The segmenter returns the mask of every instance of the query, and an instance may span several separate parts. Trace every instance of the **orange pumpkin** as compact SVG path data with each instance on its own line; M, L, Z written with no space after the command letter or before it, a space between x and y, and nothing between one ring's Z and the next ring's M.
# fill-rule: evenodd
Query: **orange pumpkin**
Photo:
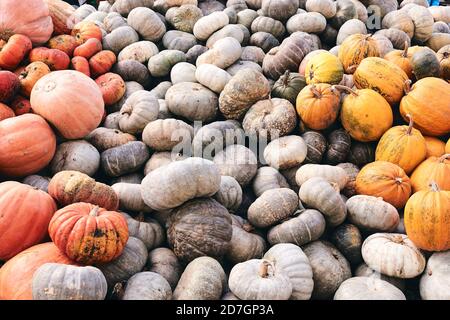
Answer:
M431 181L435 181L439 185L442 190L450 191L450 154L446 154L439 157L431 157L422 162L414 171L411 176L411 180L414 192L428 189Z
M5 119L14 117L15 115L14 111L8 106L2 103L0 103L0 121Z
M57 49L50 49L41 47L31 50L29 57L30 62L34 62L39 61L43 62L48 65L51 70L63 70L67 69L70 63L70 59L68 55L62 51Z
M446 153L450 153L450 137L446 144L445 151Z
M33 187L13 181L0 183L0 211L2 214L0 221L0 260L7 260L22 251L42 241L47 234L47 228L52 217L57 208L55 201L47 193Z
M82 21L75 25L73 29L72 30L71 35L75 37L78 44L80 45L84 43L89 39L94 38L99 39L97 40L102 41L102 32L100 28L93 22L89 21Z
M0 103L6 103L10 102L20 89L20 83L19 79L17 75L9 71L4 71L0 70Z
M335 122L339 112L340 99L340 95L338 91L333 89L331 85L327 84L315 84L304 87L297 96L296 106L297 112L305 125L310 128L316 130L321 130L326 128Z
M33 174L44 168L52 159L56 149L56 138L51 128L43 118L34 114L25 114L23 115L7 119L0 122L0 160L0 174L8 176L19 177Z
M411 196L405 207L404 216L404 222L407 234L410 240L419 248L429 251L445 251L450 249L450 234L449 230L450 212L450 191L440 190L439 185L432 181L429 189L420 191Z
M383 97L373 90L369 89L354 90L344 86L335 86L336 88L350 93L343 98L341 113L341 122L346 131L350 134L353 139L363 142L377 141L392 125L393 121L393 115L391 107Z
M400 209L404 207L411 194L411 183L409 178L401 167L389 162L383 161L376 161L363 167L356 177L356 190L358 194L368 195L377 197L381 197L385 201Z
M401 99L400 108L401 115L406 119L409 113L414 119L414 126L421 131L423 135L440 136L450 133L450 84L440 78L428 77L417 81L410 89L407 84L405 96Z
M408 174L412 172L416 166L420 164L426 157L426 142L420 131L413 128L414 120L413 122L413 117L409 116L409 126L396 126L390 129L383 135L378 144L376 150L375 159L381 161L387 161L398 165Z
M412 56L413 55L408 52L409 47L407 42L405 40L405 46L404 50L393 50L387 53L383 58L391 62L392 62L403 70L411 80L413 77L413 72L411 62L410 60Z
M26 36L17 34L12 36L11 36L7 42L0 39L0 68L10 70L14 70L26 56L32 48L32 41Z
M432 156L437 157L439 157L445 154L445 142L444 142L436 137L424 136L426 144L427 152L426 158L427 157L428 158Z
M77 47L74 51L74 56L81 56L87 59L91 58L93 55L101 51L102 49L102 42L95 38L90 38L92 39L89 39L83 44Z
M57 128L62 136L68 139L76 139L83 138L96 128L100 124L104 111L104 104L102 94L100 90L94 81L80 72L69 70L52 72L40 79L35 85L32 91L30 99L33 111L43 117Z
M29 113L31 109L31 105L29 100L21 96L17 96L11 103L11 108L17 116L24 114Z
M344 67L345 72L352 74L361 62L364 59L368 57L379 57L380 54L378 48L377 42L371 35L363 34L354 34L349 36L344 40L339 48L338 57L342 63Z
M74 56L71 61L72 67L73 69L82 73L89 77L90 77L90 69L89 62L86 58L79 56Z
M43 0L47 5L49 9L50 14L54 27L54 32L56 35L65 34L70 34L74 25L79 22L80 19L78 17L75 13L75 10L73 6L66 2L61 0Z
M129 237L127 223L124 217L120 213L106 210L97 206L87 203L80 202L69 205L57 211L54 215L49 226L49 234L56 246L72 260L85 264L106 263L111 261L118 257L122 252Z
M111 51L107 50L104 50L99 52L89 59L89 62L91 73L94 77L97 77L108 72L116 62L116 58L115 54Z
M104 101L107 106L111 105L117 102L124 96L126 88L124 80L118 75L114 73L106 73L95 80L97 84L102 92L103 97Z
M65 53L70 57L73 55L74 51L78 44L77 43L75 37L68 35L59 35L50 39L48 43L48 47L52 49L57 49L64 52Z
M32 281L35 271L41 266L46 263L76 264L67 257L51 242L44 243L36 245L23 251L6 262L0 269L0 300L32 300Z
M29 97L34 86L37 81L41 78L47 74L51 72L49 67L45 63L40 61L37 61L30 64L19 74L19 78L21 86L21 92L24 96Z
M24 1L10 0L0 0L0 39L7 41L13 34L21 34L26 36L36 45L46 43L52 35L53 30L53 26L47 5L41 0L28 0Z

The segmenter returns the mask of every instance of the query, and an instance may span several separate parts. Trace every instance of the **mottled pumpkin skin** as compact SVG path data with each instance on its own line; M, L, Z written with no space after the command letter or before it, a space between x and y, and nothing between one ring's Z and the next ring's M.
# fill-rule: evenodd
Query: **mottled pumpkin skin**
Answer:
M50 222L49 227L49 234L52 240L55 244L66 256L75 261L88 265L96 263L106 263L111 261L120 256L129 237L127 223L125 219L120 213L103 209L91 204L80 202L65 207L57 211Z
M369 57L362 61L354 73L353 78L355 84L358 89L367 88L375 90L379 93L392 105L400 102L404 92L405 83L408 77L402 69L390 61L375 57Z
M415 192L429 189L429 186L432 181L436 182L439 186L441 190L450 191L450 153L440 157L430 157L421 163L414 171L411 176L411 181L414 193Z
M409 177L407 176L402 168L392 163L384 161L376 161L363 167L356 178L356 192L360 194L378 197L398 208L403 208L405 205L411 194L411 183Z
M329 84L312 84L314 85L309 85L302 89L297 97L297 101L296 106L297 112L304 123L308 127L315 130L322 130L328 127L335 122L339 112L340 96L339 92L331 87Z
M45 63L40 61L36 61L29 64L24 70L20 72L19 76L19 80L21 85L21 94L27 97L30 97L31 92L36 82L45 75L51 72L49 67Z
M70 58L73 54L75 49L78 45L76 41L75 37L65 34L67 35L59 35L52 38L51 38L47 44L50 49L57 49L66 53Z
M309 60L306 66L305 72L305 76L307 84L315 84L322 83L335 84L339 84L342 80L344 72L343 66L341 62L337 57L332 54L328 52L321 52L313 57Z
M402 69L407 75L411 80L413 77L413 72L411 63L410 58L411 60L412 55L408 50L408 46L403 50L393 50L388 53L384 56L384 59L389 61L393 63Z
M29 57L30 62L34 62L39 61L43 62L48 65L48 66L52 71L59 70L64 70L68 69L70 63L70 59L68 55L64 52L58 49L50 49L42 47L38 47L40 48L35 48L30 52Z
M435 137L425 136L424 137L426 142L427 152L427 158L432 157L439 157L445 154L445 142Z
M112 73L106 73L95 80L101 91L103 96L104 101L106 106L109 106L113 104L118 102L124 95L126 90L125 82L119 75Z
M16 35L11 36L8 41L0 40L0 68L7 70L14 70L20 63L29 52L32 48L32 43L30 39L26 36L18 34L14 34Z
M359 66L362 60L368 57L379 57L380 53L379 54L378 46L376 40L371 37L371 35L358 34L354 34L346 38L339 48L338 57L342 63L344 67L346 73L352 73L355 71L355 67Z
M450 249L450 234L449 230L450 212L450 191L440 191L436 185L428 190L423 190L416 193L409 199L405 207L404 220L406 231L409 238L417 246L422 249L430 251L444 251Z
M343 126L353 139L363 142L377 141L392 125L393 121L393 115L391 107L383 97L375 91L370 89L355 90L355 94L350 94L343 98L341 113L341 121Z
M404 119L409 114L414 118L414 127L420 130L423 135L438 136L444 135L450 132L450 84L441 79L432 77L428 77L419 80L412 86L410 91L401 99L400 106L400 112Z
M72 30L71 35L76 38L78 45L80 45L84 44L87 40L91 38L95 38L99 40L100 41L102 41L102 32L100 28L93 22L89 21L83 21L74 26Z

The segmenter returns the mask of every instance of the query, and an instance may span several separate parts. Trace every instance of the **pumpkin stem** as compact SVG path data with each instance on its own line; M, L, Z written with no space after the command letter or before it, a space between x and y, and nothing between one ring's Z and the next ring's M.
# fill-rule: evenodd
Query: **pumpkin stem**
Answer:
M136 216L135 220L139 221L140 222L144 222L145 220L145 214L142 212L141 212Z
M443 163L445 160L450 159L450 153L449 153L442 155L438 160L439 163Z
M245 223L242 225L242 229L247 232L251 232L255 229L254 228L250 223Z
M353 74L357 68L357 65L351 65L353 66L349 66L347 69L347 73Z
M439 192L440 190L439 186L438 185L435 181L431 181L429 185L431 190L431 191L435 192Z
M272 267L274 267L273 266L270 261L266 260L262 260L260 267L259 272L260 277L265 278L267 278L269 275L269 266Z
M408 52L409 46L407 41L405 41L404 50L402 54L403 59L404 58L407 58L408 54Z
M314 96L319 99L323 96L322 95L317 89L315 85L313 84L310 89Z
M407 135L411 135L414 123L413 118L411 114L406 114L406 117L409 119L409 123L407 131Z
M340 192L340 188L338 184L334 182L330 182L330 184L339 194Z
M99 206L96 206L90 211L89 216L91 216L96 217L98 214L98 212L100 208Z
M289 82L290 70L286 70L285 74L284 75L283 84L284 86L288 86Z
M401 177L397 177L394 179L396 183L400 185L401 184L403 183L403 179Z
M444 51L443 54L443 59L445 59L449 57L450 57L450 52L448 51Z
M338 90L344 91L351 94L355 96L358 96L358 93L354 90L346 86L340 85L333 85L332 88L334 88Z
M408 79L408 80L405 81L404 86L404 92L406 96L411 90L411 85L412 81Z

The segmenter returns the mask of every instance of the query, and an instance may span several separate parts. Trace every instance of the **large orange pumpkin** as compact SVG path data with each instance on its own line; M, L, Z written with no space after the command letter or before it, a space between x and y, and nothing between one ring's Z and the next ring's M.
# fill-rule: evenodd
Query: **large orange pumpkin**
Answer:
M358 194L368 195L378 197L382 197L384 201L388 202L399 209L404 207L411 194L411 181L402 168L392 163L384 161L376 161L363 167L356 177L356 190Z
M14 34L21 34L27 36L35 44L42 44L47 42L51 36L53 31L53 25L47 5L41 0L28 0L24 1L10 0L0 0L0 39L7 40Z
M426 157L426 142L420 131L413 128L413 118L409 117L410 121L408 126L396 126L390 129L383 135L378 144L376 150L375 159L381 161L387 161L399 165L408 174L412 172L416 166L420 164Z
M428 189L431 181L435 181L439 185L442 190L450 191L450 154L446 154L440 157L431 157L422 162L414 171L411 176L411 180L414 192Z
M53 72L41 78L35 85L31 94L31 103L33 111L41 116L54 125L65 138L70 139L76 139L83 138L96 128L101 122L104 111L104 104L102 94L95 81L83 74L76 71L67 70Z
M85 264L106 263L111 261L118 257L122 252L129 237L127 223L123 215L117 212L109 211L94 205L80 202L69 205L57 211L54 215L49 226L49 234L56 246L70 258L75 261Z
M0 40L0 68L10 70L14 70L26 56L32 48L32 44L30 39L26 36L17 34L10 37L8 41Z
M50 68L45 63L40 61L36 61L28 65L24 70L20 72L19 76L19 80L21 85L21 93L27 97L29 97L33 88L37 81L45 75L51 72Z
M338 57L341 61L344 67L345 73L353 73L358 66L364 58L371 57L379 57L380 53L379 54L378 46L376 41L371 35L363 34L354 34L347 37L343 42L339 48Z
M405 207L404 216L404 221L407 235L412 242L419 248L430 251L445 251L450 249L450 191L446 191L440 190L439 186L434 182L432 182L429 189L420 191L411 196Z
M405 96L401 100L400 107L400 111L404 119L409 113L414 119L414 126L422 132L422 134L433 136L440 136L450 133L450 84L440 78L428 77L419 80L410 88L407 87Z
M51 242L45 243L36 245L23 251L6 262L0 269L0 300L32 300L32 281L34 273L39 267L46 263L76 264L67 257Z
M409 47L407 42L405 42L405 46L404 50L393 50L387 53L383 58L391 62L392 62L403 70L411 80L413 77L412 67L410 59L411 59L412 55L409 51Z
M42 241L47 234L48 225L54 213L57 209L56 204L52 197L45 192L15 181L9 181L0 183L0 210L1 214L0 225L0 260L7 260L22 251Z
M424 136L426 143L427 150L427 154L426 157L428 158L432 156L437 157L439 157L445 154L445 142L444 142L436 137Z
M47 166L53 157L56 149L56 138L51 128L43 118L34 114L25 114L23 115L7 119L0 122L0 174L8 176L17 177L26 176L37 172Z
M369 89L353 90L347 87L341 86L334 86L337 88L349 92L343 99L341 111L341 121L343 126L353 139L364 142L376 141L392 126L393 120L393 115L391 107L383 97L373 90Z
M79 22L79 18L75 14L75 10L73 6L66 2L62 0L44 0L48 7L49 11L54 27L54 33L58 35L63 34L70 34L74 25Z

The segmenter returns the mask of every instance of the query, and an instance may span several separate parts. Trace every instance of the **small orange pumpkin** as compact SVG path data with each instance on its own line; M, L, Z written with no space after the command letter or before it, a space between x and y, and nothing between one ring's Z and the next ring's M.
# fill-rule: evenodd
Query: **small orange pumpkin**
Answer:
M411 180L414 192L428 189L431 181L435 181L439 185L442 190L450 191L450 154L446 154L439 157L431 157L422 162L414 171L411 176Z
M21 94L27 97L29 97L34 86L37 81L41 78L52 71L50 69L45 63L40 61L36 61L28 65L19 75L19 79L21 86Z
M90 69L89 62L86 58L79 56L74 56L71 61L72 67L73 69L82 73L90 77Z
M88 39L95 38L99 40L100 42L102 39L102 32L100 28L93 22L89 21L82 21L75 25L73 29L72 30L71 35L75 37L78 44L79 45L81 45L85 43Z
M97 84L102 92L103 98L106 106L112 105L120 100L124 96L126 89L125 83L123 79L118 75L114 73L106 73L95 80Z
M84 44L78 46L74 51L74 56L81 56L87 59L91 58L93 55L101 51L102 49L102 42L95 38L92 38L87 40Z
M74 51L78 44L77 43L75 37L74 37L70 35L59 35L50 39L47 45L51 49L57 49L64 52L65 53L70 57L73 55Z
M21 96L17 96L11 103L11 108L14 112L16 116L22 115L23 114L30 113L31 109L31 105L29 100Z
M7 42L0 39L0 68L8 70L14 70L32 49L32 42L26 35L16 34L11 36Z
M34 62L39 61L43 62L48 65L51 70L64 70L68 68L70 63L70 59L68 55L62 51L57 49L50 49L41 47L31 50L29 57L30 62Z
M118 257L122 252L129 237L127 223L124 217L120 213L113 211L108 211L92 204L79 202L69 205L57 211L50 222L49 227L49 234L52 240L58 248L72 260L85 264L107 263Z
M412 195L405 206L404 217L404 221L406 232L410 240L419 248L429 251L445 251L450 249L450 234L449 230L450 212L450 191L440 190L439 185L432 181L429 188L418 192Z
M411 59L412 55L408 52L409 48L408 42L405 41L405 45L404 50L393 50L387 53L383 58L391 62L392 62L403 70L411 80L413 77L413 71L410 59Z
M387 161L399 165L408 174L412 172L426 157L426 142L419 130L413 128L414 121L412 116L409 116L409 126L396 126L391 128L383 135L378 144L376 150L375 159L378 161Z
M377 42L371 35L363 34L354 34L347 37L343 42L339 48L338 57L342 63L344 68L345 72L352 74L361 62L364 59L368 57L379 57L380 54L378 48Z
M108 72L109 72L112 67L116 62L116 56L112 51L106 50L104 50L99 52L89 59L89 62L91 73L94 77L97 77Z
M426 158L427 157L428 158L432 156L437 157L439 157L445 154L445 142L444 142L436 137L424 136L426 144L427 152Z
M389 162L383 161L376 161L363 167L356 177L356 190L358 194L368 195L383 198L384 201L388 202L399 209L404 207L411 194L411 183L409 178L401 167Z
M0 121L5 119L14 117L15 115L14 111L8 106L2 103L0 103Z

